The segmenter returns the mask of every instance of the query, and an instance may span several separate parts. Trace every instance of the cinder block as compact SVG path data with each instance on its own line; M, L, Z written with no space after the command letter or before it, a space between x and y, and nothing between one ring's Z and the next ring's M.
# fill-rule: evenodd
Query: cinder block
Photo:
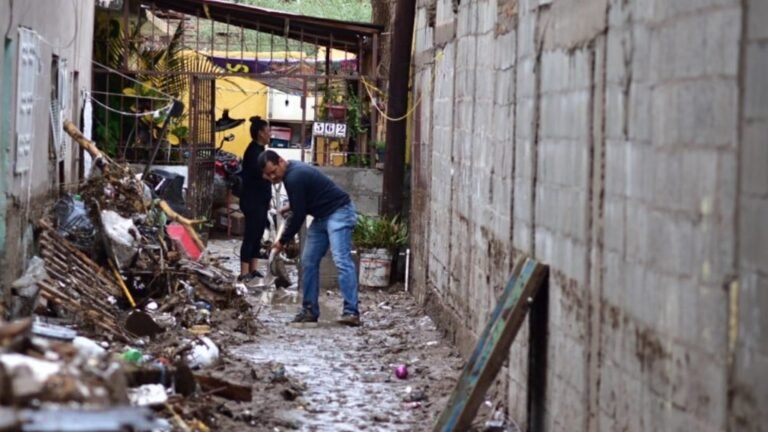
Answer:
M663 21L670 22L678 20L683 16L694 15L701 16L707 13L711 10L717 10L731 6L735 7L740 5L739 0L682 0L674 2L654 1L652 8L648 8L645 2L636 5L636 12L644 5L649 9L653 23L659 23Z
M735 378L731 419L736 429L747 431L760 431L768 420L768 414L763 407L768 406L768 382L763 377L763 371L768 370L768 357L762 352L740 347L736 354Z
M477 33L481 34L488 33L492 33L495 29L498 18L498 14L497 10L498 0L481 0L476 2L470 2L476 4L477 22Z
M654 132L653 137L654 144L662 146L687 145L710 147L719 147L734 146L736 142L736 135L738 96L738 90L735 80L714 79L689 81L655 87L652 99Z
M747 16L748 36L748 40L768 39L768 26L763 25L768 19L768 3L761 0L748 0L747 3L749 12Z
M510 31L510 32L497 36L494 45L494 57L493 59L495 68L501 70L509 70L515 68L517 63L516 53L517 39L517 31Z
M768 70L768 44L762 43L750 43L747 48L746 59L746 86L744 108L744 115L748 118L758 118L765 119L768 115L768 83L765 77L766 70Z
M768 272L768 231L765 227L768 216L768 199L760 198L742 197L740 204L740 253L742 265L747 268L760 270L764 272Z
M650 227L650 213L647 207L633 200L627 200L626 207L627 222L626 227L627 231L626 236L626 255L628 259L635 261L646 262L650 251L649 241Z
M768 306L768 275L742 270L740 281L740 315L739 326L740 344L746 349L754 351L754 355L768 356L768 331L765 330L767 321L764 312Z
M628 198L641 201L649 202L653 200L654 186L654 178L648 174L654 172L654 166L656 162L656 156L652 147L645 145L632 143L626 147L626 191Z

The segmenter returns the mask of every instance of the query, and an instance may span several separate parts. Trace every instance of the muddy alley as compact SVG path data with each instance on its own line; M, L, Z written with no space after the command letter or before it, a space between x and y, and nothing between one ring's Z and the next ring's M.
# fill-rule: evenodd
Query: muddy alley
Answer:
M247 361L257 370L267 371L271 379L257 381L254 394L252 427L256 430L353 431L428 431L442 409L461 371L462 360L442 338L431 319L427 317L400 284L386 291L362 289L360 294L362 326L357 328L346 327L335 323L341 311L341 299L338 291L321 292L321 315L318 323L297 325L288 323L300 306L300 297L296 289L254 289L249 299L259 311L257 329L253 337L229 348L233 356ZM234 271L239 262L234 252L239 244L238 240L214 240L209 246L209 251ZM401 365L407 365L408 376L403 380L395 376L395 369Z

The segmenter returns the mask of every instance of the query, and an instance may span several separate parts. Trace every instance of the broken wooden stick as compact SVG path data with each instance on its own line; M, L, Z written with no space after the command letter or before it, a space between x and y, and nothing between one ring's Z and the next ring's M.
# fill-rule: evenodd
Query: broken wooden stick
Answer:
M93 157L96 164L99 168L103 168L105 165L109 164L117 166L113 160L101 152L93 142L84 137L80 130L69 120L65 120L63 126L65 131L84 149ZM201 250L206 249L204 245L193 225L204 222L204 220L191 220L175 212L164 200L159 200L159 206L166 215L172 220L182 225L189 234L195 243Z
M203 391L207 393L216 395L231 400L248 402L252 401L252 388L246 385L242 385L212 376L205 375L199 374L194 374L195 379Z
M87 139L75 125L69 120L65 120L63 126L64 130L85 150L89 153L94 160L94 163L100 168L101 168L108 163L112 163L112 160L98 149L94 142Z
M195 243L202 251L206 248L193 226L204 221L198 220L191 220L178 214L170 207L166 201L160 200L158 204L162 211L172 220L182 225L189 234Z

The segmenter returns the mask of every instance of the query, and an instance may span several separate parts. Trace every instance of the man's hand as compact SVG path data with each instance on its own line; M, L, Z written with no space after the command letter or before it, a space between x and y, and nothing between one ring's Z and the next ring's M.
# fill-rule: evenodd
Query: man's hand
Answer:
M281 244L279 239L272 244L271 250L276 254L279 253L283 250L284 246Z
M285 205L279 209L279 214L280 212L281 216L285 217L286 213L290 212L290 207L289 205Z

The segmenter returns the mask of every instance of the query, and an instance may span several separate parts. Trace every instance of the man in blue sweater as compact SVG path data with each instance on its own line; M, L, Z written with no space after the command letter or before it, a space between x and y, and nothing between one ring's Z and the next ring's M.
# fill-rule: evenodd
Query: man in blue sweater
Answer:
M292 322L317 322L319 314L319 268L321 260L330 246L333 260L338 270L340 290L344 301L342 315L338 322L352 326L360 326L358 303L358 287L356 269L351 255L352 241L352 233L356 223L356 210L350 199L349 195L315 167L298 161L286 161L273 151L267 149L259 157L259 166L265 179L273 183L283 183L287 192L291 210L293 214L281 237L274 242L272 249L278 252L298 233L308 214L314 218L307 232L301 264L303 275L303 307Z

